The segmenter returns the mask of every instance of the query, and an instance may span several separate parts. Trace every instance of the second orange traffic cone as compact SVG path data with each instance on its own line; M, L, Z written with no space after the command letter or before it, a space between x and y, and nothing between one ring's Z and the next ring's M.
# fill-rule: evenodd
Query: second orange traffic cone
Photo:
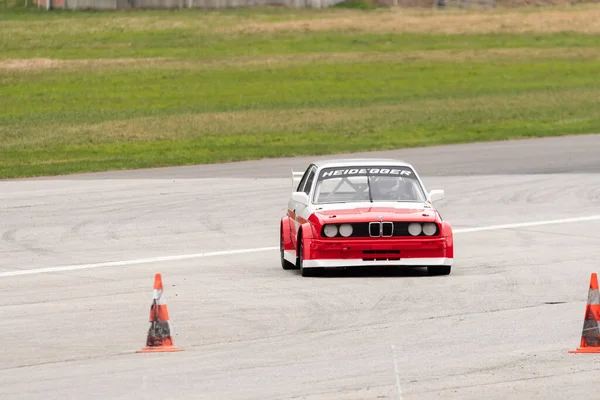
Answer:
M174 346L170 331L168 310L163 292L162 277L158 272L155 276L153 295L153 300L150 311L150 321L151 325L147 335L146 347L137 351L137 353L150 352L167 352L182 351L183 349Z
M580 347L575 350L570 350L569 353L600 353L600 297L597 274L593 272L591 275L588 298L585 312Z

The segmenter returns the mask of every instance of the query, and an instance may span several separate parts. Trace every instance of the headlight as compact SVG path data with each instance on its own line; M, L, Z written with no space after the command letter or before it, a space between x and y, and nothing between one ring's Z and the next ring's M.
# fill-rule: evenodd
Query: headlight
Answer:
M425 234L426 235L430 236L436 233L437 228L436 224L432 223L425 223L423 226L423 231Z
M324 230L325 235L328 237L334 237L338 233L338 229L336 225L325 225Z
M344 237L348 237L352 234L353 230L352 226L349 224L342 224L339 228L339 233Z
M411 235L416 236L420 234L421 232L421 224L417 223L411 223L408 227L408 231Z

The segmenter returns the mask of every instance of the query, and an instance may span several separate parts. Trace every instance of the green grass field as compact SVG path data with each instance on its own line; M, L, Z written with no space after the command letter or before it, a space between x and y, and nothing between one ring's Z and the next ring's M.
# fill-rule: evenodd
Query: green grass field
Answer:
M204 10L107 12L46 11L6 9L0 17L0 178L227 161L253 158L334 153L464 142L600 132L600 6L472 12L421 10L292 10L280 9L209 11Z

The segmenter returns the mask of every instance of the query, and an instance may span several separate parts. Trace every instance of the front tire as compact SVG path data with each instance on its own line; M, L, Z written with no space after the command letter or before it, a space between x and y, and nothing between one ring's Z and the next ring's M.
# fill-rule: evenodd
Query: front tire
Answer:
M451 271L451 266L441 265L437 266L429 266L427 267L428 275L432 276L449 275Z

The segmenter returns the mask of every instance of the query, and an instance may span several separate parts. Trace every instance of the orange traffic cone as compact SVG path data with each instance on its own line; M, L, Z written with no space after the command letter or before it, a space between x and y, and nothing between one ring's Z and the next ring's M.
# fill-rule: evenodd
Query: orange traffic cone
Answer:
M588 298L585 313L580 347L575 350L570 350L569 353L600 353L600 298L597 274L593 272L591 275Z
M167 352L182 351L183 349L175 347L172 340L169 325L169 317L166 302L164 298L162 280L161 274L157 273L155 276L153 295L153 300L150 311L150 321L151 325L148 332L147 338L146 347L137 351L137 353L150 352Z

